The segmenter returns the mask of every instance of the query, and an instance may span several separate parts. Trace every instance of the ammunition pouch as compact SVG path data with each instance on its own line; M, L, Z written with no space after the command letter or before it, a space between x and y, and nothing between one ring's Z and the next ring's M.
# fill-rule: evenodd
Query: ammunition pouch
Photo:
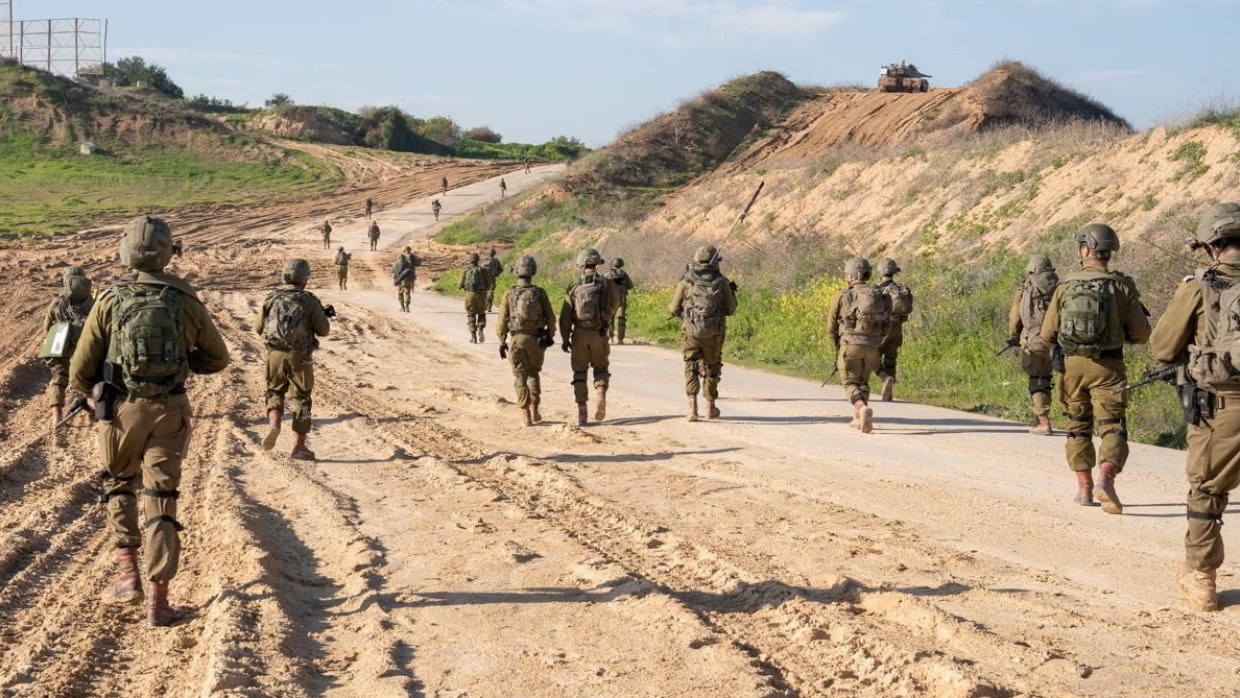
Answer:
M1063 374L1066 370L1064 353L1061 347L1057 344L1053 344L1051 347L1051 356L1052 370L1057 373Z
M1203 420L1214 419L1214 395L1209 391L1198 387L1190 383L1179 386L1179 391L1184 423L1198 427Z
M536 331L535 335L537 344L539 347L546 348L553 346L555 342L550 332L544 327Z

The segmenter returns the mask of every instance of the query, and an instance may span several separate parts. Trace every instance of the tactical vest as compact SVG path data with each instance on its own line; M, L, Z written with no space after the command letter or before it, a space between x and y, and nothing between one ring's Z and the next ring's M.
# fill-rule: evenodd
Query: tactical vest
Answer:
M1093 276L1079 278L1074 275L1061 283L1064 287L1059 299L1059 322L1057 342L1065 355L1098 358L1104 352L1122 348L1125 336L1118 309L1118 299L1115 288L1120 281L1113 277Z
M1216 273L1213 268L1197 272L1197 276L1202 292L1202 301L1206 318L1206 328L1199 346L1189 346L1188 372L1194 383L1215 392L1240 390L1240 280L1229 281Z
M261 335L267 347L282 351L309 351L317 345L310 323L310 307L313 297L310 293L302 290L281 289L270 294L264 304L265 315Z
M109 331L108 361L120 367L122 384L130 395L149 398L163 396L182 386L188 375L188 346L183 320L182 293L169 286L158 286L121 282L111 288L115 298Z
M546 296L545 291L537 286L514 286L508 291L509 326L512 333L517 334L533 334L539 329L546 326L546 320L543 300Z
M577 325L586 329L595 329L600 328L607 322L610 309L608 305L607 282L603 276L596 274L580 279L570 287L569 294L573 300L573 306L576 316Z
M682 309L682 331L688 336L699 339L719 336L724 332L726 321L725 305L727 281L718 271L705 274L690 273L686 280L689 284L685 294Z
M338 266L348 266L349 262L349 255L342 250L338 250L336 254L334 263Z
M482 269L474 265L470 265L464 270L462 280L462 286L466 291L475 292L483 292L490 288Z

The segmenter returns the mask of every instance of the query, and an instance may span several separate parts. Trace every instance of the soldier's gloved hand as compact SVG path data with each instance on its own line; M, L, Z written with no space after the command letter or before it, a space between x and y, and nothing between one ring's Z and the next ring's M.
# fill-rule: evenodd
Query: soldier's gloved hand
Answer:
M328 318L332 318L336 317L336 311L333 305L328 305L324 307L324 313Z
M561 344L563 353L570 353L571 349L570 343L567 339Z
M498 348L498 352L501 359L507 359L507 354L508 348L506 343L501 343Z
M1006 347L1017 347L1020 345L1020 341L1018 337L1012 336L1014 337L1009 337L1006 341Z

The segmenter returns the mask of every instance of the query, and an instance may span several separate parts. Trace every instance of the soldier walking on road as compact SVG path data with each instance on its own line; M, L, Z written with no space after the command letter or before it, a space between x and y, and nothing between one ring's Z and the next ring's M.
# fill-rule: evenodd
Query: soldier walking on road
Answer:
M891 309L891 297L868 282L872 272L870 262L861 258L853 258L845 264L845 278L848 286L837 293L833 301L828 327L830 337L837 350L836 362L844 388L854 412L850 425L864 433L872 433L873 411L868 405L870 393L869 379L878 365L881 345L888 332Z
M376 251L379 238L380 238L380 229L376 221L372 221L368 230L369 247L370 251Z
M488 258L484 265L491 277L491 286L487 289L486 306L487 312L492 312L493 308L494 296L498 279L503 272L503 265L497 258L497 252L495 248L490 248Z
M1042 255L1032 255L1027 266L1027 276L1015 295L1009 314L1009 347L1019 347L1021 366L1028 376L1028 388L1036 422L1029 428L1029 433L1037 435L1049 435L1053 433L1050 417L1051 394L1053 387L1053 368L1050 345L1041 337L1041 330L1047 309L1059 280L1054 268L1048 258Z
M1113 486L1116 477L1123 469L1129 453L1125 416L1127 393L1114 394L1126 381L1123 344L1146 344L1152 331L1134 279L1108 268L1112 254L1121 247L1116 231L1104 224L1093 223L1083 227L1076 237L1082 269L1069 275L1055 288L1040 333L1045 342L1057 345L1065 357L1059 397L1068 417L1066 456L1070 468L1076 473L1078 488L1075 503L1090 507L1096 497L1107 514L1122 514L1122 505ZM1092 439L1096 421L1100 444L1097 454ZM1092 475L1096 458L1099 476L1096 487Z
M435 221L439 221L440 213L442 206L438 199L433 199L431 206Z
M334 316L334 309L324 307L316 296L305 289L310 275L310 265L305 259L291 259L285 265L282 272L282 285L267 296L254 326L255 331L260 334L268 350L266 372L266 405L269 429L262 442L263 451L273 450L280 433L286 394L293 393L288 402L293 414L292 420L295 442L291 455L293 459L314 461L316 456L305 443L311 426L312 393L314 384L313 353L319 346L318 337L328 336L330 328L329 317Z
M406 246L394 265L394 283L398 288L398 298L402 312L410 312L411 297L416 281L416 268L422 264L420 258L412 252L411 247Z
M1185 413L1187 436L1187 531L1185 537L1185 564L1178 584L1193 611L1217 611L1217 571L1224 561L1222 517L1229 504L1229 495L1240 483L1240 406L1240 357L1233 356L1240 331L1237 320L1240 309L1240 203L1223 203L1212 206L1201 216L1195 235L1195 245L1206 249L1212 264L1181 283L1151 336L1152 358L1167 364L1179 364L1181 403L1190 406Z
M326 219L320 227L323 241L323 249L326 250L330 249L331 239L331 233L333 229L329 222Z
M700 389L706 399L706 415L709 420L721 417L716 404L723 362L722 355L723 345L726 338L726 318L734 314L737 308L737 299L731 282L720 272L719 265L721 259L715 246L707 245L696 249L693 263L677 285L669 309L670 314L681 319L681 341L685 367L685 386L688 397L688 421L696 422L699 418L697 397Z
M484 339L484 330L486 322L487 292L495 286L487 267L479 265L480 258L477 252L470 252L467 259L468 263L462 273L459 288L465 292L465 309L467 316L467 324L470 334L470 343L481 343Z
M517 402L525 427L541 422L540 406L541 392L540 373L543 365L546 348L554 345L555 319L554 309L545 290L531 283L537 269L536 261L532 256L524 255L512 267L518 281L502 297L499 311L498 326L499 352L501 359L507 359L512 366L517 396ZM512 334L511 348L506 340L510 330Z
M121 262L136 271L101 294L92 309L70 363L71 386L92 397L98 424L98 444L106 474L103 481L109 524L117 552L118 568L115 580L102 594L103 603L124 604L139 601L144 595L142 579L146 579L147 623L154 627L171 625L182 615L168 603L169 583L178 571L181 549L177 511L182 462L190 439L192 414L185 383L190 373L209 374L221 371L230 363L227 346L191 285L163 271L173 256L174 243L168 226L162 219L144 216L132 220L124 229L120 250ZM140 565L139 547L146 553Z
M530 159L527 155L524 160L524 172L528 175L531 171L531 164Z
M501 199L505 198L506 194L507 187L505 179L501 177L499 185L500 190L501 194Z
M80 267L73 266L66 271L63 278L64 290L50 304L45 315L45 340L38 357L44 359L52 373L45 392L52 410L52 429L62 420L67 390L70 380L70 361L87 318L94 304L91 282Z
M558 318L563 351L570 354L570 365L573 372L572 383L578 410L578 426L588 425L588 390L586 384L587 372L592 368L596 399L595 421L603 421L606 415L606 392L610 384L608 329L619 300L617 288L596 270L604 262L595 248L587 248L578 255L577 261L581 277L567 288Z
M448 180L446 176L442 176L441 181L442 195L446 195L448 188Z
M883 278L876 286L890 297L892 307L888 331L879 349L879 359L876 373L881 382L881 401L888 402L893 400L893 386L897 382L896 375L899 350L903 343L903 326L907 321L913 309L913 295L910 288L894 280L894 275L902 270L893 259L885 258L879 263L879 273Z
M336 267L338 282L340 291L347 290L347 284L349 269L349 263L351 259L351 254L344 251L343 246L339 246L334 259L334 263Z
M618 344L623 344L626 335L627 313L627 298L629 293L634 287L631 277L624 268L624 260L618 257L612 260L610 268L606 276L616 286L619 297L619 302L615 317L616 322L610 329Z
M372 199L368 197L365 201L364 208L365 219L370 219L372 214L373 206L374 205Z

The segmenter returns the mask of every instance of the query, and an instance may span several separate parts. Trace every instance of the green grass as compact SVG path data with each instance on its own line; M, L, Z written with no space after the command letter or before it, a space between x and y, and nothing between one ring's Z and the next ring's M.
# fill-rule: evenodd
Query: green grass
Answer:
M252 162L240 161L175 147L147 146L125 159L104 152L81 156L76 147L49 147L35 135L0 134L0 233L29 234L61 233L140 212L161 212L220 203L243 204L258 202L280 194L326 190L341 179L338 169L298 153L274 151L254 155Z

